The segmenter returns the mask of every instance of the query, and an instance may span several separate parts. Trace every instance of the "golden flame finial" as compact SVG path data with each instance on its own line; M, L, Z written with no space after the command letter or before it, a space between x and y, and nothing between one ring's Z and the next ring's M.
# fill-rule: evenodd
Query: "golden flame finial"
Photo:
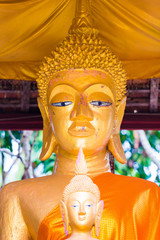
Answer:
M80 148L77 159L76 163L75 172L76 175L87 175L87 167L86 163L85 158L82 147L80 147Z
M75 18L73 20L72 24L70 28L69 33L73 32L90 33L92 30L93 32L93 21L91 15L91 4L89 0L77 0L76 5L76 9Z

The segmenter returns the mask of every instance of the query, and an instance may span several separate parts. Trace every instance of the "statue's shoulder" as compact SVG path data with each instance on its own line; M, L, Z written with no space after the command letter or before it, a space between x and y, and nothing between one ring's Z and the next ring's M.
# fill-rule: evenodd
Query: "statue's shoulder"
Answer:
M156 184L152 182L147 180L134 177L124 177L124 182L123 186L127 189L128 189L128 193L129 193L133 196L137 197L138 195L141 199L145 197L145 201L152 202L153 202L155 206L157 206L160 211L160 204L159 206L160 198L160 189L157 184Z
M113 193L113 188L114 190L114 195L118 196L116 195L122 196L126 199L129 195L132 199L137 199L137 197L142 197L145 193L146 199L150 198L157 202L158 198L160 202L160 188L154 183L147 180L142 179L134 177L125 176L113 174L111 173L106 173L108 174L103 174L103 175L96 178L94 182L99 186L101 194L102 193L106 191L107 191L109 196L110 191L111 192Z
M6 185L1 189L0 194L0 212L2 217L3 213L7 215L9 210L13 209L14 206L15 210L19 208L20 210L20 203L19 199L20 187L18 190L17 186L20 186L19 182L21 181L17 182L10 183Z
M28 180L21 180L23 181L18 181L6 184L1 190L0 193L0 210L4 213L6 214L8 208L10 211L10 207L14 205L14 206L16 209L20 208L21 197L23 194L23 192L27 191L26 187L30 184L30 181Z
M136 192L141 192L150 191L151 194L155 193L159 195L160 198L160 188L154 183L150 181L143 179L135 177L127 176L118 175L114 175L115 181L117 184L118 185L123 185L123 188L126 188L133 193Z
M65 186L68 182L67 178L60 177L60 176L56 177L56 176L51 175L49 176L39 177L37 178L27 179L10 183L5 186L4 186L0 192L0 203L2 206L3 202L13 202L13 199L17 199L17 204L18 202L20 203L25 201L27 203L24 205L31 205L30 202L32 202L32 206L34 203L34 199L35 201L35 205L37 205L37 199L44 204L47 198L48 200L52 199L54 204L54 199L57 199L57 196L61 196L61 192L62 193Z
M1 204L4 200L5 201L12 199L16 197L18 193L17 188L16 186L18 185L17 182L12 182L14 183L9 183L7 184L1 189L0 194L0 199L1 201L0 200Z
M1 190L0 193L0 209L4 209L6 205L7 206L13 205L13 201L17 209L20 205L25 199L27 203L28 202L31 201L33 196L38 196L40 191L40 186L43 190L46 187L49 181L50 180L47 181L46 177L41 178L27 179L6 184ZM5 213L7 210L6 208Z
M19 194L16 187L17 183L10 183L3 187L1 191L0 192L0 237L1 240L12 240L14 235L14 237L18 240L22 239L26 240L30 239L30 236L25 223L21 209Z
M114 175L115 180L121 184L123 184L123 186L125 186L131 189L131 191L133 191L132 187L136 187L136 189L144 190L144 191L149 189L153 191L158 191L156 192L160 193L160 188L154 183L150 181L143 179L135 177L127 176L118 175Z
M7 184L1 189L0 193L0 197L6 198L6 199L11 197L12 195L12 197L19 196L21 192L28 190L24 188L32 186L33 187L39 184L42 180L42 178L33 178L35 179L28 179L12 182ZM44 180L45 178L45 177L43 178Z
M14 239L20 240L24 239L25 240L31 239L30 238L27 228L26 222L29 222L30 225L33 225L33 221L34 219L33 215L37 217L36 221L39 224L46 215L52 208L52 204L54 205L54 199L55 193L50 190L53 188L52 184L56 186L54 177L49 176L43 177L31 179L28 179L10 183L4 186L0 192L0 240L12 240L13 238L13 232L16 237ZM37 228L33 230L36 232L38 228L37 224ZM49 205L50 201L52 203Z
M96 181L101 182L104 184L105 182L109 183L111 182L112 184L119 185L123 184L123 186L133 186L138 185L143 188L150 188L157 189L159 192L160 188L156 184L150 181L136 177L127 176L110 173L106 173L108 174L104 174L99 177L97 177Z

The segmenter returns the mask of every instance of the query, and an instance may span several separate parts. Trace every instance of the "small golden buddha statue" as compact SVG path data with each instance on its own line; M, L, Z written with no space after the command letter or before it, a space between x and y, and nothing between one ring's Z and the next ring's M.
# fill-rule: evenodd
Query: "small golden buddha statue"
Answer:
M0 240L63 240L66 238L60 212L59 203L62 198L64 188L75 174L75 164L80 147L82 147L85 157L88 171L88 175L99 188L105 206L103 211L101 220L102 224L99 235L99 240L126 239L150 239L159 240L160 232L160 192L158 186L152 183L140 179L116 175L110 173L108 152L112 152L117 161L124 163L127 161L120 141L119 132L124 112L126 100L125 94L126 90L126 73L120 61L105 44L101 39L96 29L92 27L92 21L90 11L89 0L77 0L76 16L71 27L68 35L57 47L50 57L46 58L41 67L37 81L39 92L38 104L43 118L43 145L40 159L45 160L54 152L56 152L56 161L53 174L42 178L30 179L9 184L3 188L0 194ZM96 239L96 235L92 231L92 237Z
M66 236L68 236L68 227L70 224L71 230L71 236L66 239L75 240L81 240L79 239L88 240L94 240L91 234L92 227L95 225L95 231L98 238L99 235L100 221L103 209L103 200L100 201L100 192L96 184L94 184L90 177L87 176L87 169L82 148L80 148L77 161L76 168L76 175L72 178L70 182L65 188L63 194L63 199L60 204L61 212L64 224L65 232Z

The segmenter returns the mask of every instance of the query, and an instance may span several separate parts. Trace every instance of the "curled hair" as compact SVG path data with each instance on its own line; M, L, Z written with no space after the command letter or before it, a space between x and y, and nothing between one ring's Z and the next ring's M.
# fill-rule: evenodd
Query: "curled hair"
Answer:
M72 31L68 35L56 48L52 53L50 57L46 57L40 68L37 81L38 85L39 94L41 98L44 105L47 105L47 93L48 85L51 79L54 79L54 75L56 72L73 69L91 69L102 70L108 73L112 78L115 84L116 90L116 106L118 106L120 101L122 100L125 95L126 91L126 73L122 66L121 62L118 59L112 52L109 47L107 47L99 37L96 31L93 30L89 33L80 33Z
M64 190L62 200L64 201L65 205L70 194L74 193L75 192L88 192L92 193L96 198L98 203L100 199L100 192L98 186L95 184L93 182L90 177L89 177L85 175L77 175L73 177L68 185L66 186Z

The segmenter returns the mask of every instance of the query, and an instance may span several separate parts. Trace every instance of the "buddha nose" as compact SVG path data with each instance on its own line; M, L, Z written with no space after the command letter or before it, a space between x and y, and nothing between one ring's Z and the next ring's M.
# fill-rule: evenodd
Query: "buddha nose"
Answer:
M93 115L92 111L89 107L87 100L83 97L79 97L79 99L77 100L71 113L71 120L74 121L78 120L81 121L92 121L93 119Z
M78 214L81 216L86 214L85 209L83 205L84 204L80 204L80 206Z

